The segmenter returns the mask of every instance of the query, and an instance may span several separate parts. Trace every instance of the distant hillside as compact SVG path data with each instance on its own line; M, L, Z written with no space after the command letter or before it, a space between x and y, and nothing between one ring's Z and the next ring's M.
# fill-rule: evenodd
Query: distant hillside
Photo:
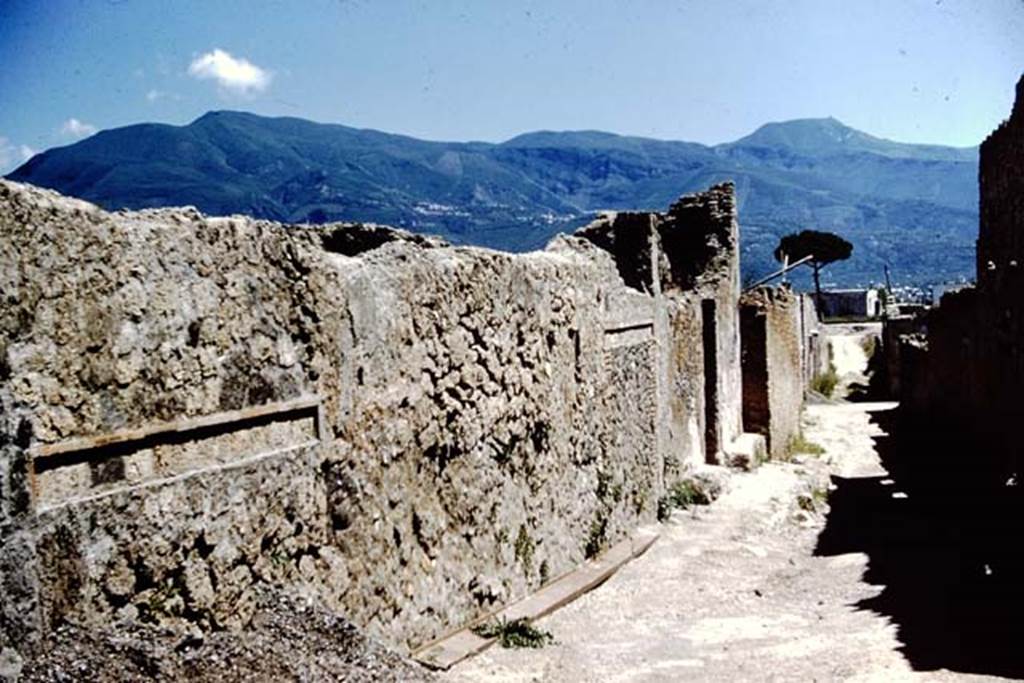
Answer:
M142 124L101 132L76 144L39 153L7 177L86 199L109 209L192 204L208 214L242 213L289 222L374 221L442 235L452 241L514 251L540 247L556 232L573 230L599 209L662 209L680 194L732 178L739 192L745 275L755 277L776 267L770 255L780 235L806 227L838 232L855 244L854 258L831 269L828 278L845 285L879 281L887 261L898 281L913 283L940 281L972 273L977 222L977 150L904 144L878 139L827 118L768 124L736 142L715 146L623 136L595 131L527 133L500 144L432 142L370 130L226 111L208 113L186 126Z

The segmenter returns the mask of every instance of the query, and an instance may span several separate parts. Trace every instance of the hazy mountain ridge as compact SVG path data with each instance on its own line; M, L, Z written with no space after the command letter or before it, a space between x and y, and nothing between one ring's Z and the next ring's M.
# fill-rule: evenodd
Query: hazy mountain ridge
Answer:
M882 264L888 261L899 281L940 281L972 272L977 219L977 150L890 142L849 128L834 119L807 119L766 125L736 142L713 146L586 131L526 133L500 144L425 141L405 136L290 118L268 118L241 112L210 112L188 125L142 124L104 131L73 145L42 152L7 177L59 190L111 209L191 204L210 214L243 213L290 222L341 220L375 221L443 235L452 241L517 251L542 246L555 232L572 230L599 209L664 208L679 195L728 178L736 182L739 196L745 273L756 276L774 267L770 254L780 235L805 227L837 231L855 243L854 259L833 268L832 280L845 284L881 279Z
M765 124L749 135L735 142L722 144L717 148L756 147L783 148L796 152L802 152L815 155L868 153L895 158L941 161L977 161L977 147L962 148L931 145L901 143L879 138L846 126L836 119L830 117L823 119L800 119L783 122L774 122Z

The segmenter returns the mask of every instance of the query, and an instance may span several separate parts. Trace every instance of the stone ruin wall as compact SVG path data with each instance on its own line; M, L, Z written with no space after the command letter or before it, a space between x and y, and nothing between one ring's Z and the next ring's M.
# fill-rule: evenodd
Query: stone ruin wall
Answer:
M1011 116L981 144L979 172L980 196L980 219L977 258L977 286L945 294L939 307L928 312L922 322L897 321L900 326L916 328L917 334L901 336L896 347L899 393L906 415L919 421L955 425L974 436L975 443L987 453L984 464L1000 483L1021 466L1021 455L1006 445L1018 442L1015 430L1024 417L1020 394L1024 381L1024 76L1017 85L1016 102ZM898 334L896 329L887 332L887 338Z
M743 293L740 302L742 353L741 365L743 384L743 423L746 431L764 435L769 457L782 458L789 455L793 443L800 435L804 391L813 377L827 369L828 361L827 346L813 302L809 296L796 294L786 287L760 287Z
M917 314L888 315L883 321L883 326L881 338L885 374L883 387L889 397L894 400L901 400L905 380L903 379L904 363L902 352L907 348L907 344L914 343L922 337L927 335L927 328L925 316ZM913 338L904 341L904 337Z
M669 292L692 291L700 298L704 354L714 353L714 363L705 362L704 377L715 377L714 391L705 393L718 399L714 406L705 405L705 445L710 462L716 462L716 452L721 451L742 433L742 380L740 362L741 347L738 302L740 294L739 239L734 193L731 184L713 188L705 195L688 195L680 198L669 210L668 219L659 229L663 244L662 271L671 276L662 287ZM691 223L710 226L704 234L685 228Z
M682 199L665 214L647 214L637 241L635 217L607 217L581 237L558 237L545 251L519 255L448 246L406 233L367 226L300 228L241 218L208 218L188 209L112 213L49 192L5 182L0 183L0 279L5 298L0 328L0 648L29 648L65 617L82 623L143 619L178 630L245 628L257 583L298 590L337 610L391 645L411 649L558 576L654 517L665 488L698 463L716 459L741 426L736 218L731 185ZM641 251L647 274L623 282L623 264L634 247ZM705 385L706 349L716 355L713 393ZM609 250L598 234L635 246Z
M1024 270L1024 178L1024 75L1017 85L1016 101L1010 118L1002 123L981 145L979 170L980 208L979 232L977 248L977 287L987 295L1008 296L1021 290Z
M978 324L969 351L976 372L966 377L971 394L972 418L995 436L1000 444L1015 443L1018 438L1016 428L1024 418L1024 405L1021 401L1021 388L1024 384L1024 75L1017 85L1016 101L1012 114L981 146L979 170L980 192L980 216L978 245L977 310ZM1017 469L1019 462L1007 463L1007 469ZM1014 453L1012 459L1018 461L1019 455Z
M721 463L728 447L742 432L742 384L740 357L738 229L734 193L731 183L713 187L704 194L683 196L665 214L637 213L609 213L576 233L611 254L626 287L652 296L656 307L656 336L669 352L662 357L668 411L660 421L662 442L670 450L705 453L708 463ZM701 231L692 229L693 225L705 226Z
M803 382L805 387L809 387L814 378L829 371L832 366L831 348L821 319L818 314L814 299L810 295L804 294L799 297L800 317L800 334L803 341L801 366L803 371Z

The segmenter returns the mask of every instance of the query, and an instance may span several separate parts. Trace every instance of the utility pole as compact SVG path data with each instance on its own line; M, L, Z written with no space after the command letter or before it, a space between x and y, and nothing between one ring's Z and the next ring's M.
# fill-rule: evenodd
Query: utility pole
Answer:
M783 275L787 272L807 263L813 259L813 255L809 255L791 264L786 266L781 270L775 272L745 287L743 291L748 291L768 282L781 275Z

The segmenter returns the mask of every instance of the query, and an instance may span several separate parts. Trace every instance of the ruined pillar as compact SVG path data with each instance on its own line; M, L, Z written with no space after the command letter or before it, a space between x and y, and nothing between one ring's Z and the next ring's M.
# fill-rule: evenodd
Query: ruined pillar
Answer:
M799 434L804 389L803 370L804 329L801 319L802 299L787 289L763 287L744 293L740 306L742 349L742 397L744 430L765 436L768 453L773 457L784 457Z
M733 183L715 185L707 191L681 196L658 224L663 252L660 274L663 290L668 296L695 295L701 302L705 376L704 401L705 405L704 434L707 462L718 463L723 449L742 433L739 304L740 290L738 224Z

